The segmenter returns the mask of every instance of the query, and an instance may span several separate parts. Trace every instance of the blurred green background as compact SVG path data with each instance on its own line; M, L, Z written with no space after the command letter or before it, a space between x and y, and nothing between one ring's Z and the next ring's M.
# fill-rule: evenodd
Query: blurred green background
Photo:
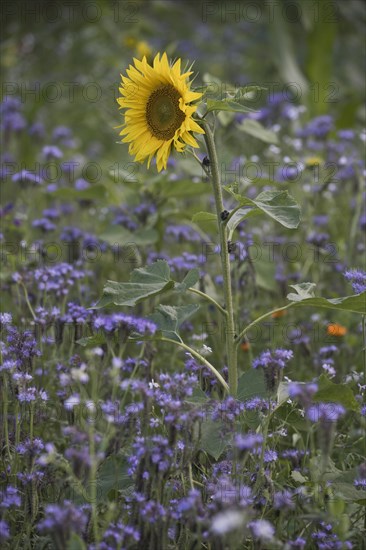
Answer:
M307 106L306 119L326 112L334 115L337 128L350 127L365 120L364 101L364 64L365 6L361 0L251 1L234 2L161 0L145 1L117 1L97 0L81 2L3 1L1 5L2 15L1 67L2 94L21 97L27 117L44 121L48 128L62 124L72 127L75 137L83 142L85 153L91 158L103 157L107 159L128 158L127 149L116 144L118 137L116 126L122 123L115 101L118 91L119 74L123 73L133 57L145 54L151 59L156 52L165 50L172 56L195 62L194 69L198 74L194 84L201 85L204 73L234 84L256 83L276 92L293 93L294 100ZM257 104L266 102L263 93Z

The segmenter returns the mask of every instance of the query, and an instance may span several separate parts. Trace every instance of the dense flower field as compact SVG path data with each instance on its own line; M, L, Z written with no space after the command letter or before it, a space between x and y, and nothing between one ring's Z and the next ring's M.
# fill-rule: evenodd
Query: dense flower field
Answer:
M65 550L272 549L366 549L366 304L365 113L362 103L362 2L317 2L267 3L156 2L116 2L62 3L4 3L3 75L1 106L1 182L0 438L0 548Z

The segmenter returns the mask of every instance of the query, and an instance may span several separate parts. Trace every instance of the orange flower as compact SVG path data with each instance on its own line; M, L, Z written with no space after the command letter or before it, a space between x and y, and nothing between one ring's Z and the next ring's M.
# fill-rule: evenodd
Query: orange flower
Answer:
M331 336L339 337L343 336L348 332L346 327L336 323L332 323L327 326L327 334Z
M243 342L240 346L241 349L246 352L247 351L249 351L250 347L250 346L249 342Z
M287 311L285 310L281 310L283 311L278 311L271 314L271 317L275 319L278 318L280 318L286 315L287 313Z

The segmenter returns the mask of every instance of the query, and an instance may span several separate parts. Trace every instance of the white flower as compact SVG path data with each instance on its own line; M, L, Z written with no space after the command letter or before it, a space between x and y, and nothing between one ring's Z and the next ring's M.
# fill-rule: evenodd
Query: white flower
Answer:
M120 358L116 357L115 356L112 360L112 364L113 368L118 369L122 368L123 362Z
M203 344L203 345L199 352L202 356L206 356L212 353L212 349L208 346L205 344Z
M65 400L64 407L68 410L72 410L75 406L80 404L80 397L78 394L74 394Z
M215 534L219 535L223 535L238 528L243 525L244 521L243 513L233 510L226 510L228 511L221 512L215 515L212 519L211 529Z
M255 520L257 521L252 521L249 525L252 531L253 536L255 539L259 539L264 541L268 541L274 539L275 530L273 526L269 521L265 520Z
M73 380L82 383L87 383L89 380L89 375L85 372L87 367L86 363L82 363L79 368L75 368L71 369L71 375Z

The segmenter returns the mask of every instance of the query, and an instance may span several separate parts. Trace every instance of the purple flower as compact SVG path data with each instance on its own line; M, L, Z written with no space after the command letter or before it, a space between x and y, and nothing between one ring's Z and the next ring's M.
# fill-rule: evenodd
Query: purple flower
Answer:
M99 330L101 329L108 333L123 329L128 333L134 331L140 334L149 333L154 334L156 330L156 325L151 321L122 313L114 313L116 314L104 315L98 315L93 321L93 325L94 329Z
M4 520L0 520L0 542L4 542L8 539L10 538L10 532L8 524Z
M212 413L212 419L217 420L219 419L223 421L232 422L243 412L245 404L230 396L221 402L215 403L213 412Z
M15 112L21 110L22 106L21 100L17 97L7 96L5 96L0 104L0 112L2 115Z
M273 526L269 521L265 520L256 520L249 523L248 525L251 530L253 537L258 540L265 541L269 541L273 539L275 534L275 530Z
M274 508L279 510L282 509L293 509L295 508L295 504L293 501L293 495L291 491L285 490L284 491L280 491L275 493L274 496Z
M31 172L27 170L23 169L22 171L17 173L12 176L12 181L16 183L29 184L36 184L38 185L42 183L42 178L38 175Z
M235 438L234 444L236 448L240 451L245 452L257 448L261 446L263 442L263 436L259 434L245 434L247 435L238 434Z
M253 362L253 368L259 368L257 367L268 368L274 368L274 367L283 369L288 361L293 358L293 353L291 350L281 349L276 349L272 351L270 350L265 351L257 358Z
M353 130L347 129L341 129L343 130L339 130L337 134L339 138L340 139L349 141L354 139L355 135L355 133Z
M46 391L42 390L38 390L38 389L34 387L30 387L18 392L18 400L21 402L30 402L38 400L45 401L49 400L48 399L48 395Z
M265 463L269 463L277 461L278 457L278 453L274 450L269 449L264 452L264 461Z
M63 153L62 152L57 146L51 146L44 146L42 152L43 156L48 160L53 159L59 159L63 157Z
M74 186L76 190L81 191L89 188L90 186L89 182L82 178L80 178L75 181Z
M366 291L366 272L360 269L353 268L355 269L346 270L344 273L345 278L352 284L353 291L357 294Z
M0 508L7 509L11 507L20 507L21 505L21 498L20 496L17 488L10 486L8 486L4 491L0 491Z
M307 418L313 422L336 422L340 417L344 415L346 411L342 405L336 403L326 402L324 403L322 402L311 405L306 411Z
M298 133L299 137L304 137L313 136L320 139L324 139L327 135L333 128L333 120L331 116L327 115L323 115L317 117L312 120L300 131Z
M35 122L35 123L31 125L28 131L29 135L37 139L43 139L45 136L45 128L42 122Z
M57 208L53 207L54 208L48 208L43 210L42 215L47 218L50 219L58 219L60 216L59 210Z
M50 219L44 218L40 218L42 219L37 219L32 222L32 227L35 227L40 229L44 232L48 232L53 231L56 229L56 225L53 223L48 220Z
M67 548L67 542L72 532L75 532L81 535L86 529L88 521L88 516L82 508L79 508L70 502L65 500L62 505L54 504L46 505L44 519L38 523L38 530L42 533L49 533L55 542L57 541L57 548Z
M34 457L40 454L44 449L44 445L43 441L39 438L35 438L31 441L28 437L27 439L17 445L16 449L17 453L21 455L30 457Z
M318 383L309 383L305 384L301 383L291 382L288 387L289 395L291 399L297 398L300 403L304 406L309 406L311 402L313 396L318 390Z
M0 323L1 327L3 325L11 324L12 322L12 314L10 313L6 313L0 313Z
M281 374L281 370L285 367L286 363L293 357L293 353L291 350L281 349L276 349L274 350L267 350L261 353L261 355L253 361L253 368L257 368L259 367L263 368L266 382L267 390L271 393L275 391L277 386L278 386Z
M366 480L365 478L363 479L356 479L354 482L354 486L358 488L360 488L366 490Z
M330 237L328 233L325 233L313 231L309 235L306 240L308 243L312 244L317 247L322 248L326 247L325 246L328 242Z
M293 541L288 541L291 550L305 550L306 540L300 537L298 537Z

